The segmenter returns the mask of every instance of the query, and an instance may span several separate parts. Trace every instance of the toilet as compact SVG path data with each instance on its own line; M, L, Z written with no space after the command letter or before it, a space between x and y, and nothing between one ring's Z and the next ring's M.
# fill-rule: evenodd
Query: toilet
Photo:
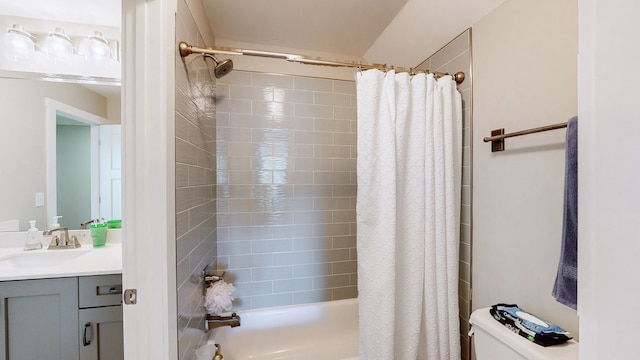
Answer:
M473 338L476 360L578 360L578 342L570 340L563 344L544 347L534 343L514 333L493 318L489 312L489 308L483 308L473 312L470 318L471 329L470 334Z

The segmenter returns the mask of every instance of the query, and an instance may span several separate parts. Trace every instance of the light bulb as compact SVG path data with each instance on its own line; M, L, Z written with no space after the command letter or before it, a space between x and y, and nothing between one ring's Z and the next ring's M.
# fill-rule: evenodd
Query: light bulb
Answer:
M78 54L84 56L86 60L94 63L100 66L107 66L111 55L111 51L107 41L99 31L95 31L94 34L85 39L82 40L78 48Z
M15 61L27 61L32 59L34 55L34 47L33 36L23 29L21 25L15 24L10 28L8 28L4 38L5 57L10 60Z
M71 57L73 53L73 46L69 37L64 32L63 28L57 28L52 32L50 32L48 37L45 40L42 49L47 55L49 59L53 60L54 63L70 63Z

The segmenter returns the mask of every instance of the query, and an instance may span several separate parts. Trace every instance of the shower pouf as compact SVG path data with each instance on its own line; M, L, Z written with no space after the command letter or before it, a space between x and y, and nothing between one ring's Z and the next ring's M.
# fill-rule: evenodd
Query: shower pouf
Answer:
M223 279L212 284L207 290L205 297L205 308L209 314L218 315L225 311L229 311L231 309L234 298L232 294L235 288L232 284L228 284Z

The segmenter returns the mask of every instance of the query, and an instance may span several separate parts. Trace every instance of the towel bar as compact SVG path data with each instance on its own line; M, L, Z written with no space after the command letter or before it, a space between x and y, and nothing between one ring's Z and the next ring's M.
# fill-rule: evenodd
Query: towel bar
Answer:
M505 150L504 143L505 138L520 136L525 135L547 131L559 129L567 127L567 122L563 122L565 123L560 123L541 127L518 131L506 134L504 132L504 128L493 130L491 132L491 136L483 138L483 142L492 142L492 152L503 151Z

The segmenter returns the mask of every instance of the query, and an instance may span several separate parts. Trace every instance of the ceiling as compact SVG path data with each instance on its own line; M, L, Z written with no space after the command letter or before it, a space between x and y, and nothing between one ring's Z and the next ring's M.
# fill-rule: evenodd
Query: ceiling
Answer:
M330 53L352 57L365 58L368 62L388 63L400 66L415 66L497 7L506 0L321 0L311 1L289 0L201 0L216 41L250 43L256 44L256 50L264 50L269 47L283 47L301 50L301 55L307 55L302 51Z
M74 23L104 26L111 26L120 28L121 20L121 0L30 0L26 1L6 0L0 0L0 14L23 17Z
M238 1L218 0L203 0L203 5L215 37L228 40L315 51L362 56L407 2L407 0L321 0L311 1L289 0L242 0Z

